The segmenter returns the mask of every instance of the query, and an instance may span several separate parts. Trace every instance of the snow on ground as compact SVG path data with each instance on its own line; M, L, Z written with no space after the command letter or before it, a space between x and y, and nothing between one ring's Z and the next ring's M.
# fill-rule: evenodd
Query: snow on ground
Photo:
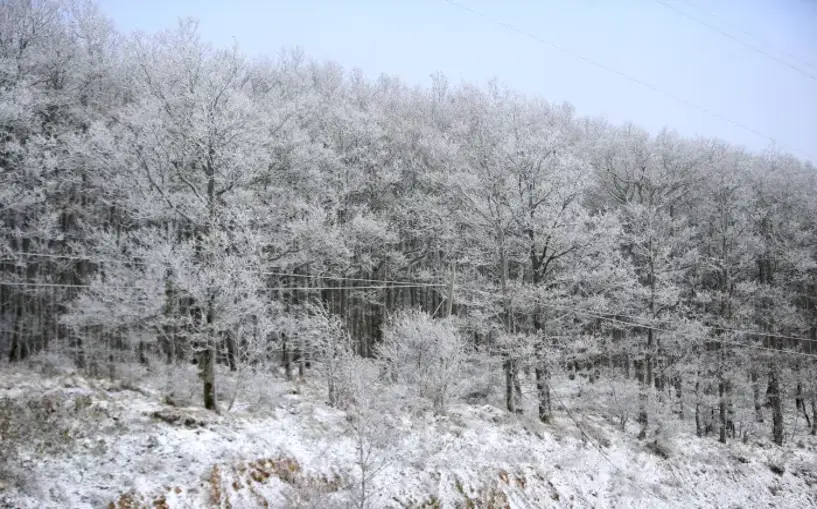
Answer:
M375 442L358 441L346 413L326 406L324 388L312 383L288 383L272 375L243 381L250 397L238 400L231 411L216 415L193 406L171 406L162 402L162 377L148 373L136 374L130 384L88 379L66 371L48 374L7 365L0 370L0 398L54 400L70 426L60 432L64 447L24 444L18 463L0 471L7 479L0 487L0 507L39 508L80 508L338 507L357 493L353 488L359 485L358 444ZM526 416L512 416L494 406L453 403L445 417L415 410L373 420L374 437L386 440L373 450L370 465L376 474L368 481L369 507L484 508L794 508L817 507L817 455L814 440L779 448L768 444L720 444L685 434L674 437L669 458L660 457L598 416L574 415L582 429L566 414L557 411L555 424L545 426ZM222 373L225 387L232 382Z

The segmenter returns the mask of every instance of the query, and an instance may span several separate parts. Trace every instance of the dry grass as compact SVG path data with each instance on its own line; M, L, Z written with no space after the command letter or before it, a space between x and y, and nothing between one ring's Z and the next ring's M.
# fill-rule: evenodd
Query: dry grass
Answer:
M304 472L301 465L294 459L285 457L265 458L244 462L228 467L213 465L202 487L206 489L208 505L213 508L226 509L245 507L247 498L243 498L242 506L237 505L231 494L246 490L259 508L269 508L270 504L260 488L274 478L290 486L292 492L288 508L309 507L324 507L314 502L327 494L334 493L344 489L345 484L340 476L315 475ZM130 492L121 494L116 500L108 504L108 509L169 509L166 493L175 492L176 496L184 490L177 488L165 488L165 492L151 499Z

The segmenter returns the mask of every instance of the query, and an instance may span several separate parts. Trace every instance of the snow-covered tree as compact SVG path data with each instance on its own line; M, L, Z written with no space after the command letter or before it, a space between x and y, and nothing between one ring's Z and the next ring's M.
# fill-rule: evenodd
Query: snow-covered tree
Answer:
M428 313L414 311L410 311L394 315L385 327L382 344L378 347L378 356L383 362L394 380L418 391L419 396L430 399L436 412L444 412L452 388L461 375L466 356L466 348L465 343L455 323L449 318L435 321Z
M641 397L646 401L654 387L661 391L666 381L655 368L666 362L662 339L657 329L671 327L675 317L683 315L685 272L697 263L697 252L692 243L694 231L687 215L701 173L710 158L710 149L679 138L677 134L665 131L652 141L646 133L628 126L609 131L608 136L598 141L602 148L594 157L594 163L603 193L619 206L622 213L625 235L622 251L632 263L641 286L634 297L632 313L644 327L635 331L645 336L643 346L636 360L636 375L645 389ZM648 416L645 410L641 412L642 436L647 436Z
M154 288L170 287L164 299L187 299L195 309L189 346L197 357L203 382L205 408L216 409L215 366L217 351L226 338L234 348L236 330L264 314L266 300L263 276L269 233L259 228L268 221L265 203L252 188L268 169L279 131L288 118L282 108L275 110L275 96L265 96L266 102L252 97L249 85L251 70L236 49L217 50L199 41L195 23L186 20L176 29L150 39L137 36L129 43L131 101L118 111L113 129L98 129L97 149L115 169L112 185L129 190L121 205L128 215L128 231L100 231L98 237L115 239L99 243L115 248L105 254L118 261L106 264L96 277L101 288L110 287L112 292L122 292L108 283L122 278L118 272L136 271L138 275L124 279L148 278ZM155 309L165 300L159 297L151 303Z

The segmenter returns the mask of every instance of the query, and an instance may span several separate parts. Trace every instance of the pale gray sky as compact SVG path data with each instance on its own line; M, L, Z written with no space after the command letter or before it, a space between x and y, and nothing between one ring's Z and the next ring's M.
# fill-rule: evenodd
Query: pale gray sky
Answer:
M771 141L669 98L503 26L500 22L579 54L774 138L801 158L817 162L817 0L455 0L461 5L489 16L487 20L443 0L305 0L297 1L259 0L101 0L102 9L125 31L142 30L149 32L174 25L180 16L198 17L203 37L217 45L230 44L234 37L248 55L275 54L283 47L302 46L313 58L335 60L347 68L358 67L375 79L381 72L397 76L410 84L430 84L429 74L441 70L453 83L462 80L483 84L494 75L505 85L530 95L538 94L551 101L569 101L584 115L606 115L612 123L631 121L654 132L666 125L686 135L716 136L758 151L768 147ZM685 12L802 70L795 70L673 11L661 2Z

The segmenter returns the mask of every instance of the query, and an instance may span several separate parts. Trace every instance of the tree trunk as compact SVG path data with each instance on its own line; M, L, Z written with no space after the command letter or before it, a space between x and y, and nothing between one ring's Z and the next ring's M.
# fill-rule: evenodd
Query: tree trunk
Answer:
M811 429L811 420L808 413L805 402L802 383L798 381L797 385L796 392L795 404L796 403L795 411L802 411L807 424L807 428Z
M145 366L149 366L150 362L147 353L147 344L143 341L139 341L137 344L137 348L138 358L139 364Z
M639 434L639 439L644 439L648 436L649 420L647 407L649 396L649 392L653 386L653 352L655 345L654 329L647 327L647 341L644 361L643 362L643 371L640 396L639 422L643 425ZM654 260L652 257L649 262L648 283L650 291L649 311L652 318L656 318L656 281ZM649 238L649 250L652 251L653 239Z
M664 392L667 384L665 382L663 373L665 373L667 369L665 357L658 351L655 357L655 368L659 371L653 375L655 378L655 390L660 393Z
M683 378L678 374L675 378L674 382L679 408L679 419L683 421L685 418L685 414L683 396Z
M719 352L718 381L719 405L719 442L726 443L727 438L731 436L734 437L734 432L733 411L731 399L731 385L725 373L726 354L723 345L719 345Z
M696 379L695 390L696 401L695 408L695 412L696 434L699 438L704 436L704 429L703 425L701 412L700 391L700 372L698 375L698 379Z
M654 383L653 362L654 335L654 331L648 328L647 335L647 351L645 357L645 370L646 368L644 384L648 387L652 387Z
M285 375L288 380L292 379L293 374L292 365L291 354L288 347L288 341L286 333L282 332L281 334L282 348L282 361L285 371Z
M726 443L727 439L727 422L726 399L726 383L721 375L718 386L719 396L719 442Z
M625 377L628 381L631 377L631 362L629 353L624 353L623 368Z
M23 312L23 300L22 293L18 292L16 296L15 316L9 358L9 362L21 361L25 359L27 355L27 351L23 328L24 327Z
M812 435L817 435L817 395L813 394L811 398L812 418L812 425L810 433Z
M773 424L773 442L779 446L782 446L784 437L783 412L782 409L782 396L780 390L780 386L775 366L769 371L769 383L767 392L772 410Z
M752 368L750 375L753 390L754 410L755 423L763 423L764 419L762 410L763 404L760 387L759 378L756 368Z
M306 348L306 337L302 334L300 339L298 363L298 375L301 380L303 380L305 376L306 362L307 357ZM368 347L371 335L367 333L366 345L366 353L368 356Z
M200 368L200 372L203 383L203 393L204 407L208 410L217 410L216 402L215 381L215 357L212 345L208 345L201 353Z
M226 349L227 359L228 364L231 372L236 372L238 367L238 349L235 334L231 332L227 332L225 335L224 341Z
M506 407L509 412L518 414L523 412L519 405L521 398L521 388L518 376L516 361L509 359L505 361L506 384Z
M505 391L506 407L509 412L514 413L520 413L515 396L515 392L521 395L521 389L517 377L516 363L511 352L507 352L504 366L505 370ZM501 286L503 297L504 326L507 333L512 333L512 315L511 302L508 292L508 260L505 251L504 240L504 236L500 236L500 241L501 249L500 254L501 276Z
M329 405L335 409L338 405L338 399L336 386L335 382L334 375L333 375L328 378L328 393Z
M650 352L653 341L653 332L651 328L648 331L647 350L645 358L642 362L642 374L639 376L641 381L639 395L639 414L638 421L642 426L638 436L639 439L644 439L648 436L649 420L647 406L652 380L652 360Z
M544 423L550 423L552 418L551 403L548 380L549 374L547 370L544 366L539 366L535 368L535 372L538 400L538 407L539 419Z
M201 357L200 373L202 378L204 406L208 410L217 411L215 380L215 374L217 334L215 328L215 282L211 279L209 283L206 316L205 344ZM216 223L216 212L217 206L216 191L215 149L211 144L208 148L208 153L205 161L204 170L207 177L207 189L208 221L205 231L206 236L210 238ZM210 245L207 259L211 269L214 268L214 247Z
M13 329L11 341L11 347L9 355L9 361L12 362L25 360L28 355L28 339L25 334L25 322L24 318L25 314L25 287L19 287L16 292L14 302L14 310ZM23 220L19 212L13 213L11 227L12 231L22 227ZM16 234L13 244L16 251L21 252L26 251L24 241L20 235ZM23 264L19 264L15 268L17 275L20 280L27 280L26 268Z
M522 394L520 381L519 376L519 369L517 361L512 361L512 377L515 396L516 402L516 413L522 413L523 409L520 407L520 403L522 400Z
M727 377L726 382L726 421L727 433L730 438L736 438L734 405L732 398L733 390L731 382Z
M213 325L214 321L215 305L212 294L208 299L208 304L206 318L207 327L204 347L200 357L200 374L203 385L203 393L204 407L208 410L217 411L216 393L215 386L215 368L216 354L213 334Z
M506 408L508 412L514 412L515 410L513 390L513 386L511 368L509 359L506 359L503 365L504 370L505 374L505 398Z

